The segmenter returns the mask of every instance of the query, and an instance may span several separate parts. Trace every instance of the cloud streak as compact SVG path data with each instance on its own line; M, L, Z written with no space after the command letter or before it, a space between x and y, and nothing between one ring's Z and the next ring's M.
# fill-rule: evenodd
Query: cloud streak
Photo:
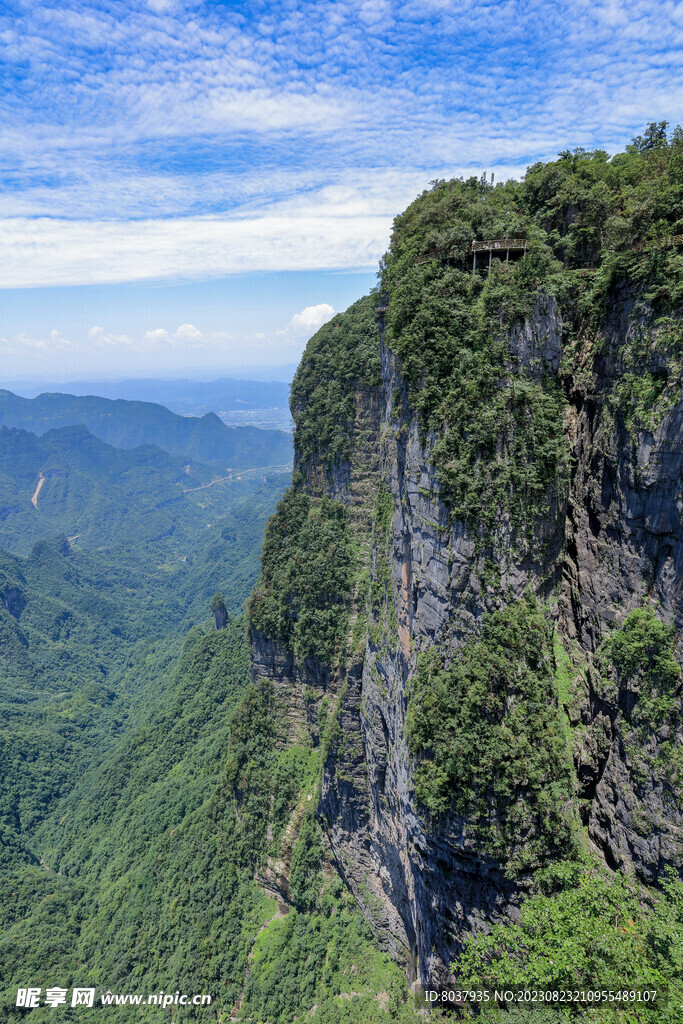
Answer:
M294 210L273 211L256 217L230 218L218 216L143 221L120 222L17 218L0 221L0 277L6 287L55 286L77 282L110 283L168 277L185 279L218 277L230 274L260 271L374 268L387 245L391 224L391 216L338 213L302 206Z

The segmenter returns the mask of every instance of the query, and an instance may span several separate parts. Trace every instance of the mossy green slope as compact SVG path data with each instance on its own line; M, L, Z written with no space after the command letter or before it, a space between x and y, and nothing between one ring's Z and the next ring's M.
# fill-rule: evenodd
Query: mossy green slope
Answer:
M296 428L296 452L299 463L305 463L316 454L327 468L351 458L357 393L381 384L381 373L378 323L378 295L372 294L359 300L326 324L309 340L292 384L290 404Z

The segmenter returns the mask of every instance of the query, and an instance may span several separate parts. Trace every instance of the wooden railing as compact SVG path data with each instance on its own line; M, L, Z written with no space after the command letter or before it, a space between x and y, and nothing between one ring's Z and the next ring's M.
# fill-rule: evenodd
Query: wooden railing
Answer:
M418 256L415 260L416 264L423 264L433 259L455 259L460 255L456 250L438 249L434 249Z
M527 240L514 238L502 238L504 239L486 240L481 241L474 239L469 243L468 252L476 257L476 253L485 252L492 254L499 251L506 252L506 255L512 252L526 251L527 245ZM462 259L462 250L450 249L433 249L418 256L415 261L416 265L423 264L431 260Z
M503 239L482 240L472 239L469 244L468 252L473 258L472 272L476 272L477 264L477 254L484 253L489 253L488 265L490 269L493 254L505 253L505 260L509 259L511 253L526 253L529 240L517 238L501 238ZM434 260L462 259L462 251L453 249L433 249L416 257L415 263L419 265ZM668 248L678 246L683 246L683 234L646 242L633 247L635 252L644 252L659 248ZM388 306L388 300L381 301L378 308L380 313L384 313Z
M470 242L469 253L503 250L526 250L527 244L527 239L504 238L502 239L477 241L479 240L474 239Z
M484 253L488 252L488 268L490 272L494 252L497 254L505 252L505 260L508 261L511 252L519 253L521 251L525 256L527 248L527 239L503 238L504 239L486 240L480 241L473 239L470 244L469 251L473 258L472 269L472 274L475 274L477 266L477 253Z

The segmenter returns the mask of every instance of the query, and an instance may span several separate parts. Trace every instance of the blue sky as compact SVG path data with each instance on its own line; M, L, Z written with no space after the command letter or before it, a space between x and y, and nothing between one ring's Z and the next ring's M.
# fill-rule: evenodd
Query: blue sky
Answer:
M291 362L315 326L371 287L378 258L386 249L393 217L434 178L494 170L498 179L522 174L526 165L574 145L619 150L651 120L675 120L682 106L683 5L669 2L540 2L445 0L348 0L337 2L199 3L186 0L0 2L1 87L0 136L0 356L3 376L78 376L189 372L196 376L223 372L233 366Z

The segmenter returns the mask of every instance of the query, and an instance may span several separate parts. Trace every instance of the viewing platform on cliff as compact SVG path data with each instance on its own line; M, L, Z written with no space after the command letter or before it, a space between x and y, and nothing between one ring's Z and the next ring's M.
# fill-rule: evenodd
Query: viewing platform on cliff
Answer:
M492 259L494 254L501 257L504 251L506 262L511 258L519 258L526 253L528 243L527 239L507 238L489 240L482 240L472 239L468 248L468 254L473 257L473 273L477 265L477 255L483 253L489 254L488 264L490 269ZM433 249L418 256L415 262L420 265L432 260L453 260L462 259L461 251L449 249Z
M528 240L517 238L503 238L487 240L471 239L468 248L468 255L472 257L472 273L476 273L479 257L488 253L488 267L490 271L494 255L502 260L504 252L506 262L523 257L527 252ZM642 242L633 246L634 253L644 253L660 248L683 247L683 235L680 234ZM462 261L462 250L443 249L433 249L416 257L415 264L424 264L431 260L452 261ZM380 313L384 313L389 306L380 302L379 309ZM479 261L480 269L483 261ZM588 262L593 264L595 259Z
M476 271L478 253L488 253L488 267L491 268L493 255L501 257L505 251L505 261L509 261L511 255L515 258L522 256L527 252L527 239L508 238L490 240L478 240L474 239L470 242L469 251L473 258L472 273Z

